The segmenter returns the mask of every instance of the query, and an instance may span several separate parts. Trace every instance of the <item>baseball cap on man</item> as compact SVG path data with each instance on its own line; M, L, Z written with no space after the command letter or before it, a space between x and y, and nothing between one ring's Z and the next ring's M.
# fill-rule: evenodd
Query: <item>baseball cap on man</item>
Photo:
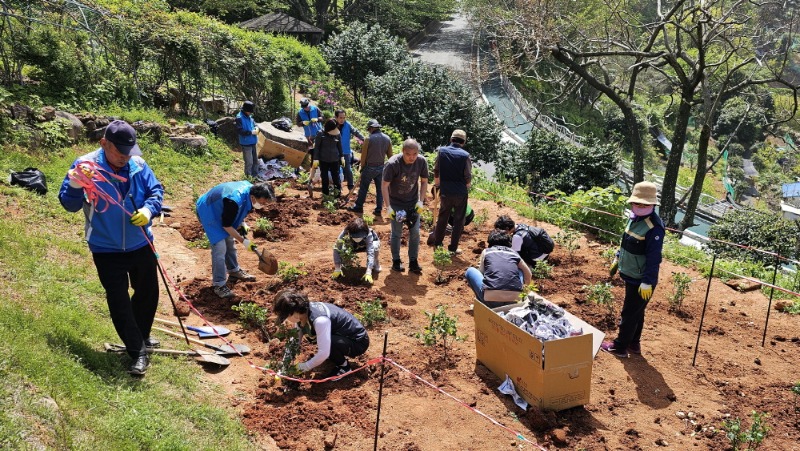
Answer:
M254 104L253 102L248 100L244 102L241 108L242 111L245 112L253 113L254 111Z
M367 128L380 128L382 127L380 123L375 119L370 119L367 124Z
M451 135L451 139L455 138L460 139L463 141L466 141L467 137L465 130L457 129L453 131Z
M128 156L141 156L142 153L137 143L136 132L132 126L123 120L113 120L106 128L104 138L115 145L116 149L121 153Z

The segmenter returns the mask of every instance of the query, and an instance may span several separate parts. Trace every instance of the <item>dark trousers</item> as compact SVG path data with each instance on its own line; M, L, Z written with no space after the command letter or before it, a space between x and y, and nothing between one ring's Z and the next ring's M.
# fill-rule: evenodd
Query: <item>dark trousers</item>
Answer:
M355 357L364 354L369 346L369 338L366 334L361 340L354 340L348 337L332 334L331 339L331 346L329 358L335 365L342 365L345 361L347 357Z
M93 258L100 281L106 292L106 298L111 318L117 333L125 345L130 356L135 358L146 354L145 340L149 337L159 298L159 291L156 259L150 247L146 246L134 251L109 253L93 253ZM129 295L129 281L134 295Z
M619 332L617 338L614 340L615 348L624 350L631 345L638 345L640 342L645 316L645 310L649 302L642 299L638 292L639 287L639 283L630 283L626 281L625 290L625 297L619 325Z
M440 206L434 230L434 246L438 247L442 245L445 235L449 219L452 215L452 233L448 250L455 252L458 248L459 241L463 232L468 200L468 195L450 195L440 194Z
M332 183L335 195L341 194L341 183L339 175L340 169L339 161L333 162L326 162L320 161L319 166L322 183L322 193L325 195L329 195L329 181L328 177L330 176Z

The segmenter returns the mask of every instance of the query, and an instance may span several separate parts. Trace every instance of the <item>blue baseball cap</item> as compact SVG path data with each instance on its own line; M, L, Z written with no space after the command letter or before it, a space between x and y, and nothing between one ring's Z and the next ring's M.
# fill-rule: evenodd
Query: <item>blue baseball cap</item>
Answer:
M113 120L106 128L104 138L115 145L118 151L123 154L129 156L141 156L142 152L137 143L137 138L135 129L129 124L122 120Z

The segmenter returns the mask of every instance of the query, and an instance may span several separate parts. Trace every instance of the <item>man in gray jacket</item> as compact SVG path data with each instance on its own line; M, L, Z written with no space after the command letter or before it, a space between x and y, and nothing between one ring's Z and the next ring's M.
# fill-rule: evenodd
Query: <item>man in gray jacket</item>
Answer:
M382 175L385 161L392 156L393 152L391 139L386 134L381 131L381 126L376 119L370 119L367 124L367 129L369 134L362 144L361 153L361 170L359 190L354 206L348 207L348 210L357 213L363 213L363 208L369 188L371 182L374 180L376 188L376 207L374 212L375 216L381 216L383 202L382 183Z

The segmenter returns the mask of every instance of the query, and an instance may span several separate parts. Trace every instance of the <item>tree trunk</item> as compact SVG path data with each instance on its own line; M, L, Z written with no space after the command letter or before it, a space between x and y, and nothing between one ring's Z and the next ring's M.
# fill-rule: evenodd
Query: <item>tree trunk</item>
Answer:
M676 195L676 188L682 155L686 139L686 125L691 112L691 104L686 98L682 96L678 111L678 125L685 120L684 126L677 126L673 138L673 145L670 151L662 186L661 203L661 207L659 211L661 217L667 227L676 227L675 217L677 212Z
M630 133L630 140L633 159L633 179L634 184L644 180L644 150L639 125L633 110L628 102L618 106L623 114L627 126Z
M693 184L693 188L686 207L685 215L680 225L680 230L685 230L693 225L694 216L702 193L702 188L708 169L705 162L707 158L708 148L711 131L711 126L706 121L703 125L701 132L697 149L697 155L698 163Z

